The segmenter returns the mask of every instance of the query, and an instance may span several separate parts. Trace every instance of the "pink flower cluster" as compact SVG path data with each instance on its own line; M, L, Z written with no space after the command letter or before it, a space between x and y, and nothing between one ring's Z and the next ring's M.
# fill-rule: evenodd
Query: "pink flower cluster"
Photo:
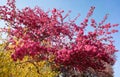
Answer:
M93 34L95 35L89 35L87 36L85 35L77 37L76 43L71 46L73 47L69 48L66 48L62 49L57 52L57 56L56 61L62 65L68 66L69 64L71 67L75 67L81 70L85 70L86 68L91 67L95 69L104 69L104 63L102 62L106 62L110 64L114 64L115 59L114 58L113 56L107 54L109 53L106 51L114 51L114 52L117 51L113 48L110 48L106 47L107 45L102 43L100 40L95 40L95 36L97 35ZM115 53L112 53L112 54L113 55ZM113 47L113 45L110 46ZM94 40L93 38L94 36Z

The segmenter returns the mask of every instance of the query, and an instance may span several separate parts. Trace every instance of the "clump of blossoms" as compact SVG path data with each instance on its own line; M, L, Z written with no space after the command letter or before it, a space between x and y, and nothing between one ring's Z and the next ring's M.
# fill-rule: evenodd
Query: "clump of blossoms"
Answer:
M104 64L107 63L111 65L115 64L115 59L114 54L117 50L113 44L113 40L111 34L118 32L119 31L113 28L118 26L118 24L113 24L109 23L105 24L105 20L106 20L108 15L105 16L103 20L99 23L97 23L94 19L90 18L92 15L95 8L95 7L92 6L89 11L87 15L80 25L76 25L75 21L79 16L79 15L72 20L66 20L70 13L69 11L65 16L63 15L64 11L56 9L50 10L46 12L41 9L42 8L36 7L34 8L26 7L21 10L17 9L15 5L15 0L7 0L7 4L3 6L0 6L0 14L1 20L3 20L7 23L7 27L6 27L0 30L7 33L9 38L8 41L9 45L8 45L7 49L14 49L14 54L13 52L11 56L15 61L19 59L21 60L26 56L27 56L31 57L37 61L45 60L49 60L52 56L54 56L53 63L60 66L74 68L80 71L85 70L90 67L91 67L96 70L103 70L104 68ZM87 28L88 26L92 27L94 31L89 31L85 33L86 26Z

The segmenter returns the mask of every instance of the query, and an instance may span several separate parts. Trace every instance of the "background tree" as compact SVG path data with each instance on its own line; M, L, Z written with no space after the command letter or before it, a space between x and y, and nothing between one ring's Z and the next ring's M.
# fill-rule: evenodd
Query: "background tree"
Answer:
M2 40L1 39L2 43L0 45L0 77L53 77L57 76L58 72L59 71L53 71L48 63L45 61L36 62L30 59L30 57L23 57L25 58L21 61L17 60L19 61L14 62L11 57L11 53L15 50L5 49L5 48L7 45L7 43ZM8 47L12 48L12 46L10 46Z

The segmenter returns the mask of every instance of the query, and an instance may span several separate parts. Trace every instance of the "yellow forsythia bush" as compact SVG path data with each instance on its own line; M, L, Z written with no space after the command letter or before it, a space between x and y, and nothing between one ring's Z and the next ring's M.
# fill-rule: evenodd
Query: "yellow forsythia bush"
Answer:
M11 53L14 51L10 50L5 50L4 47L5 49L5 44L0 44L0 77L53 77L57 76L58 72L52 70L50 65L49 63L45 61L35 62L31 60L28 59L30 59L29 57L25 57L24 60L15 62L11 59Z

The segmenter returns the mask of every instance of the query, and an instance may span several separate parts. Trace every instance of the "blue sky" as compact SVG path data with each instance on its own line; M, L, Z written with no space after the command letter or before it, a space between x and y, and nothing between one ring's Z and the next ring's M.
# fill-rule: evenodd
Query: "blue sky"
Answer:
M16 0L17 7L21 9L22 8L26 6L28 6L33 7L37 5L41 7L42 9L46 10L54 8L62 9L66 11L66 12L70 10L72 11L71 16L72 17L78 16L77 15L79 12L81 15L81 16L77 21L78 25L79 23L86 15L86 14L88 11L90 7L91 6L95 6L96 8L92 17L93 19L94 17L97 21L97 22L101 21L105 14L109 13L109 16L107 22L116 23L120 24L120 9L119 4L120 6L120 0ZM113 69L114 67L115 74L114 72L114 77L120 77L120 52L118 52L116 53L117 61L114 66ZM114 38L116 42L115 43L116 48L120 51L120 44L119 46L120 42L120 32L119 33L115 34L114 33ZM0 5L4 4L6 0L0 0ZM119 32L120 30L120 26L119 28L118 26ZM3 23L0 23L0 25L1 24ZM1 25L0 26L1 28Z

